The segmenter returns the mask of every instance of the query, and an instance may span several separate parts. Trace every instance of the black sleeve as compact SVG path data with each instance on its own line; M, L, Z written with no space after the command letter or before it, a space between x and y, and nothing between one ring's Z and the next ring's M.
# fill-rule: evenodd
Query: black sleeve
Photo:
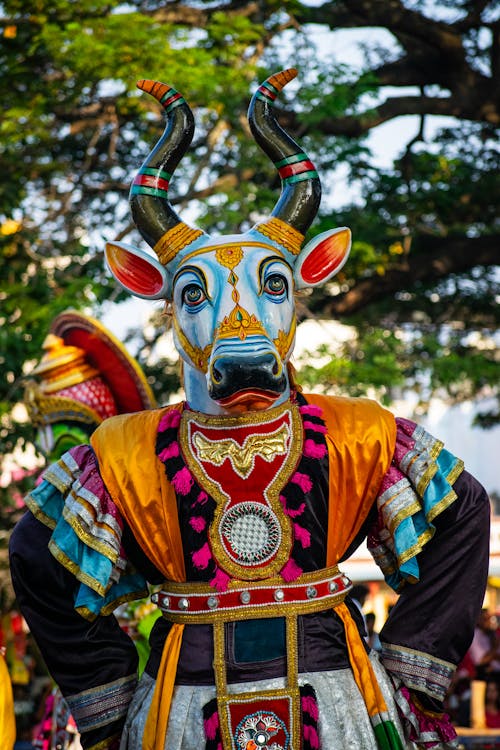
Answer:
M490 502L484 489L468 472L463 472L453 485L458 498L434 520L435 534L418 556L420 579L416 584L406 583L398 600L380 634L383 647L383 661L388 670L402 679L406 686L422 693L432 699L442 700L454 669L462 659L471 643L478 614L482 606L487 582L489 556Z
M100 616L90 623L74 610L75 591L78 583L72 574L59 564L49 551L48 544L52 532L27 511L15 528L10 541L10 563L12 580L20 610L25 618L52 676L66 698L82 736L82 746L87 749L97 747L107 750L117 747L126 712L136 684L138 659L134 644L119 626L114 616Z

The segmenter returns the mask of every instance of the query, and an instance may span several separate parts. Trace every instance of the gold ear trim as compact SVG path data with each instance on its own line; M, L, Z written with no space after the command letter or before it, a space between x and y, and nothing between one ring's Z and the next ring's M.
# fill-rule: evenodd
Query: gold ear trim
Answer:
M294 255L298 255L301 249L302 243L304 239L304 235L299 232L290 225L275 217L273 217L268 220L256 226L255 229L273 241L278 243L284 247Z
M166 232L154 246L154 250L157 255L160 262L165 266L173 260L180 250L187 246L204 234L201 230L192 228L186 224L181 222L174 227Z

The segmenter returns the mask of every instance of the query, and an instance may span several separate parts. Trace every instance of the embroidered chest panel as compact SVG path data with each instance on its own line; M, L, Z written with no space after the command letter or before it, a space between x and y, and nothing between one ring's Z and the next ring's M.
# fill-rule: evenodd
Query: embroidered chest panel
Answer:
M200 486L215 500L216 506L213 520L208 531L211 549L217 564L232 576L245 580L261 579L278 573L288 559L292 543L292 532L290 520L284 512L279 496L295 469L302 453L303 445L302 422L297 405L289 403L268 411L235 418L209 416L187 410L183 412L179 431L180 445L184 460Z

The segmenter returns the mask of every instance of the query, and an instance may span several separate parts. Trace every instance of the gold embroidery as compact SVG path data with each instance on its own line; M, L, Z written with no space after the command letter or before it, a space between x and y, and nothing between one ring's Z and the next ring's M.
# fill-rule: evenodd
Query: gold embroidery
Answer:
M209 252L215 251L219 248L239 248L244 249L256 247L265 249L268 251L272 250L273 254L285 259L284 255L280 250L262 242L248 240L243 236L239 242L227 243L217 245L216 243L205 245L202 247L195 250L183 257L182 263L184 264L188 262L193 258ZM208 238L207 241L211 241Z
M210 544L217 563L232 577L243 580L255 580L267 578L278 573L288 560L292 544L292 531L290 519L284 513L279 497L281 490L288 482L300 459L303 445L303 429L299 411L296 405L288 402L272 409L234 417L205 415L187 410L183 411L179 431L179 437L182 453L187 465L198 483L215 501L217 505L212 523L209 529ZM290 438L288 453L280 469L264 492L264 500L277 519L281 532L281 539L277 553L268 563L255 567L240 565L228 555L221 537L221 524L229 503L228 497L220 485L208 477L193 449L191 441L197 426L232 427L267 424L276 420L288 412L290 422Z
M300 692L298 684L298 664L297 621L295 615L287 615L286 621L287 674L286 687L269 690L232 693L228 691L225 661L225 630L223 622L215 622L213 628L214 650L214 668L218 709L223 750L231 750L234 746L231 728L230 706L236 704L253 704L257 701L267 702L270 707L273 701L288 699L290 708L288 729L290 733L290 740L289 747L294 750L300 746L300 729L301 725L300 712Z
M217 466L221 465L226 458L230 460L235 471L245 479L253 468L255 456L260 456L269 463L275 456L285 454L289 435L288 428L284 425L273 433L262 435L250 435L241 447L231 438L225 440L211 441L200 433L194 433L193 438L200 459L212 463Z

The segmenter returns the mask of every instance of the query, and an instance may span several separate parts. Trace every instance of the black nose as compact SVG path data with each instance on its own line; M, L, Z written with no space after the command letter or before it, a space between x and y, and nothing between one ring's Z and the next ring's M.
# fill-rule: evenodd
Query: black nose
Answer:
M254 388L282 394L286 387L286 379L284 371L276 357L271 351L257 355L253 355L251 361L240 357L222 356L217 358L211 366L211 381L209 387L210 396L215 400L226 398L240 391Z

